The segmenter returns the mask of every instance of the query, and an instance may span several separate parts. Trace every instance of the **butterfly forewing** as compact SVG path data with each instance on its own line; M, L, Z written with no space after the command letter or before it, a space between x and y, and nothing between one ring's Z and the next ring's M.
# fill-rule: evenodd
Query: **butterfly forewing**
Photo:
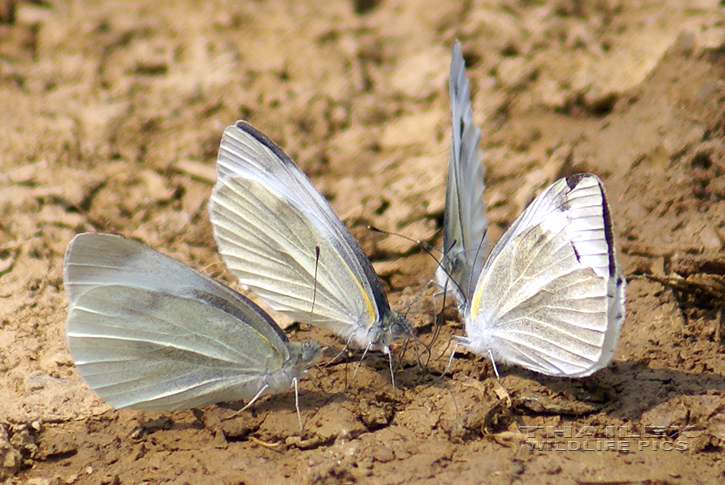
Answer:
M248 314L255 314L259 309L248 300L237 293L175 260L149 248L140 242L109 234L89 234L77 235L68 247L64 264L64 285L71 308L81 294L96 286L117 285L148 289L153 291L171 294L186 294L186 298L208 300L219 306L223 305L231 312L237 309ZM285 336L269 317L260 319L251 319L248 323L268 339L278 345L287 340Z
M218 179L212 194L210 206L210 217L219 250L231 271L271 306L297 320L322 326L365 347L372 344L387 348L387 341L409 336L412 332L409 323L390 310L386 297L368 259L327 203L304 174L278 146L246 122L240 121L224 130L218 160ZM401 323L395 328L403 330L394 336L389 323L393 321Z
M268 190L259 181L232 176L215 190L213 218L216 238L229 269L246 285L275 308L298 320L329 328L341 322L367 322L368 327L378 319L377 310L365 289L349 268L342 254L308 222L307 216L278 194ZM314 295L315 307L310 306ZM316 247L320 248L318 261Z
M460 304L468 299L480 274L487 251L487 241L485 237L487 222L482 197L484 189L482 157L479 147L481 131L473 122L470 96L460 44L457 40L453 46L449 83L449 89L451 113L451 140L444 220L444 253L441 263L442 268L437 272L436 281L441 287L446 286L456 294ZM449 276L453 279L454 283L447 281Z
M81 375L91 388L114 407L131 407L147 410L170 410L194 407L218 402L254 398L260 391L278 392L287 388L317 356L320 346L308 342L308 352L303 355L300 344L291 344L269 316L252 302L186 266L139 243L116 236L89 233L76 236L66 252L64 280L69 299L69 313L66 327L69 349Z
M238 122L224 130L217 161L217 170L218 180L211 198L209 210L213 221L215 216L216 192L233 178L238 178L258 180L265 191L275 192L282 199L293 205L305 215L306 223L319 232L320 237L328 239L335 249L345 261L347 267L370 295L381 305L387 306L387 301L382 288L365 254L331 208L329 204L315 188L307 177L291 159L273 142L265 135L244 121ZM242 206L233 207L235 212L243 212L247 209Z
M557 181L536 198L506 232L494 247L488 261L495 259L497 252L523 231L534 225L540 225L554 232L565 231L569 238L578 257L585 258L582 264L591 267L602 276L611 275L616 267L608 208L601 183L596 176L589 174L578 174Z

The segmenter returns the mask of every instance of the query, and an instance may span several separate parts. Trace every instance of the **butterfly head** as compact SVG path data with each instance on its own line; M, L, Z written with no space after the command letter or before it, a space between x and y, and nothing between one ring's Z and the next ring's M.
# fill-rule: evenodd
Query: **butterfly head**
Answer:
M296 366L304 368L310 367L321 361L326 347L314 341L306 341L299 344L299 352L296 357Z
M390 310L382 319L379 326L376 330L375 338L371 340L374 345L384 349L388 349L388 344L397 340L406 339L414 335L414 330L411 324L406 318L392 310Z
M288 342L290 355L283 365L281 370L267 374L263 382L268 388L270 393L283 392L289 388L294 379L300 379L305 373L308 368L321 361L325 347L318 343L313 341L307 341L303 342Z

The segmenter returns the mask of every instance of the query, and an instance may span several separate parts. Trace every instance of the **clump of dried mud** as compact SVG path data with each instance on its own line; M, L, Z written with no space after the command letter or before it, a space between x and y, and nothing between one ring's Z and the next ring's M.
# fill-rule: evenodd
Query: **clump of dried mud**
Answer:
M725 65L725 15L716 2L662 2L474 1L236 2L28 2L0 0L0 420L0 478L13 483L478 483L719 483L725 475L725 374L723 330L725 211ZM441 379L448 355L438 358L450 336L463 334L455 312L449 308L432 356L396 348L400 361L393 390L383 355L368 356L346 391L360 354L312 371L299 396L306 430L299 434L292 393L269 397L231 420L235 406L211 406L198 412L150 413L111 410L81 383L65 346L62 256L73 234L93 229L131 236L233 286L216 253L206 210L222 128L243 117L279 143L306 171L371 257L396 309L407 311L425 343L432 338L434 309L428 297L416 298L436 267L413 243L368 232L369 224L438 245L443 208L449 123L446 81L451 44L460 38L470 71L475 121L482 127L490 237L495 241L537 191L561 175L590 170L604 179L611 204L620 259L628 284L627 317L613 365L585 380L552 379L508 367L497 382L486 360L461 352ZM336 338L283 320L292 339L314 338L341 349Z

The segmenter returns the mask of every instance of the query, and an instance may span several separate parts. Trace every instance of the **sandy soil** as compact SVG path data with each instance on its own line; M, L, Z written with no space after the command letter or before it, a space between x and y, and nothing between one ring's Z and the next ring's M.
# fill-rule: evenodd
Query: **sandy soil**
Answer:
M725 478L725 361L724 357L725 235L725 13L716 1L602 1L428 0L141 2L1 1L0 9L0 477L10 483L56 484L195 483L523 483L590 484L721 483ZM590 170L604 179L612 208L620 262L628 281L627 316L613 364L589 379L548 379L517 368L505 368L499 383L485 359L459 352L448 375L440 377L448 356L438 358L450 336L463 334L456 311L449 307L432 357L418 366L413 347L395 349L401 360L393 389L383 356L369 355L346 392L359 352L334 365L312 369L299 394L306 429L299 435L292 392L270 397L230 420L236 405L166 413L111 410L81 382L65 345L66 301L62 285L62 256L73 235L93 229L132 236L230 285L236 284L216 253L206 208L214 177L214 160L223 128L241 117L257 125L298 161L358 239L383 280L394 308L407 312L425 343L433 339L433 307L428 297L416 297L435 270L435 262L412 243L368 232L368 224L440 245L449 127L447 78L451 44L458 37L469 65L475 118L482 128L490 235L495 241L536 192L561 175ZM339 349L342 343L326 333L295 324L287 326L291 339L315 338Z

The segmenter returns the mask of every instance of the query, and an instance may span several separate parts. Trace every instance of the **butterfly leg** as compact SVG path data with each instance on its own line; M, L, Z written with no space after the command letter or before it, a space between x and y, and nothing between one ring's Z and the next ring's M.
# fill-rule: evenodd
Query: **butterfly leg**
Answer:
M312 384L320 393L325 394L326 392L316 380L308 371L309 370L305 370L303 373L309 377L309 380ZM319 365L315 365L315 366L318 370L322 370L321 369Z
M299 396L298 381L297 377L293 378L293 383L295 391L295 406L299 424L300 430L300 435L304 434L303 433L303 425L301 417L300 409L299 404Z
M357 364L354 372L352 377L350 381L346 387L345 391L348 391L347 390L354 380L358 372L365 357L372 346L372 344L371 344L366 347L366 348L360 360Z
M492 353L489 349L488 353L489 353L490 360L492 364L494 372L498 380L500 381L500 376Z
M457 341L452 351L447 365L443 372L441 377L448 373L452 364L452 361L455 355L457 348L461 345L461 341ZM451 339L452 340L458 340L454 335Z
M334 358L324 365L330 365L334 362L350 348L349 346L350 342L354 339L354 332L347 340L343 348Z
M416 336L413 337L424 347L424 351L419 353L416 345L416 357L419 369L428 365L432 357L432 352L433 346L439 337L441 332L442 324L440 323L443 310L446 304L447 281L441 292L434 294L432 299L433 301L434 309L433 330L431 338L428 344L426 344ZM443 297L441 313L439 315L437 308L437 297L442 295ZM429 280L425 287L433 285L438 286L436 282L432 280ZM425 364L422 363L422 356L427 354L427 358Z
M386 353L388 357L391 376L391 381L393 389L395 389L395 380L394 373L393 358L392 353L389 348L390 347L385 346L384 349L384 353Z
M232 419L236 417L241 413L251 407L264 393L269 387L266 383L258 392L250 401L250 402L241 409L230 416L223 419L226 420Z
M426 365L430 359L430 356L425 365L422 362L422 355L418 347L418 343L425 349L424 352L430 352L430 349L423 343L421 339L414 335L413 337L414 341L414 345L413 347L418 368L421 369ZM401 366L402 364L402 354L401 356Z
M252 406L264 393L269 387L266 383L255 396L251 399L249 403L242 408L239 412L245 411L246 410Z
M348 346L347 343L346 343L342 350L332 359L324 365L330 365L333 363L342 355L348 350Z

